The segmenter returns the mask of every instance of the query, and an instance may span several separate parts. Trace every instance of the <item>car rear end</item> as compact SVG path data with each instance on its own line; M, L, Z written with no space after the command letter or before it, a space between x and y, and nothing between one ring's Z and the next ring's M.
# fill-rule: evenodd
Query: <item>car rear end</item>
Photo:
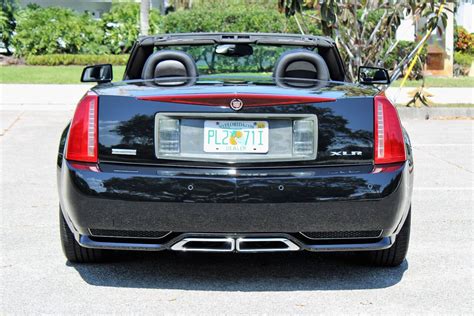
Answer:
M58 175L60 202L65 220L79 246L92 249L141 250L164 250L224 252L313 251L380 251L393 246L410 210L413 166L408 138L402 128L396 110L383 94L378 94L377 90L344 83L328 84L311 89L289 88L271 82L247 84L215 80L203 80L190 87L160 88L138 84L100 87L89 92L79 104L68 132L63 135L64 147L60 150Z

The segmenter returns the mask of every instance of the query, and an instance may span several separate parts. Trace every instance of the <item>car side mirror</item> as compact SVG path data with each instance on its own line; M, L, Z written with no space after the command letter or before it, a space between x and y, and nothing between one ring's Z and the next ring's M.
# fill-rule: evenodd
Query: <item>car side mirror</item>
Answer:
M101 64L99 65L88 66L83 69L83 70L81 78L81 82L93 82L102 83L111 82L113 78L112 64Z
M367 85L385 84L389 84L390 82L390 78L387 70L383 68L377 67L361 66L358 70L358 79L359 83Z

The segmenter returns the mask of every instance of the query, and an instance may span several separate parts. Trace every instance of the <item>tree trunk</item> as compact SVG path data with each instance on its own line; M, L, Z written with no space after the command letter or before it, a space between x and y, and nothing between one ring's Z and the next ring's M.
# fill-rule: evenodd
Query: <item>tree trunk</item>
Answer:
M149 20L150 4L150 0L141 0L140 11L140 35L148 35L149 31Z

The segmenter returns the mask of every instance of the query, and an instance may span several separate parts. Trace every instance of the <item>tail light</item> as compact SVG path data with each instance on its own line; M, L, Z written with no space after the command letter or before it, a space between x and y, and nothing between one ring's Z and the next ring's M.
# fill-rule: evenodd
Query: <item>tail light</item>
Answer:
M97 147L97 121L98 95L90 91L84 96L78 104L70 127L67 146L66 159L68 160L84 162L98 162Z
M374 133L375 137L375 151L374 160L375 164L381 164L401 162L406 160L404 139L401 124L396 109L386 97L385 95L377 95L374 99L374 111L375 129Z

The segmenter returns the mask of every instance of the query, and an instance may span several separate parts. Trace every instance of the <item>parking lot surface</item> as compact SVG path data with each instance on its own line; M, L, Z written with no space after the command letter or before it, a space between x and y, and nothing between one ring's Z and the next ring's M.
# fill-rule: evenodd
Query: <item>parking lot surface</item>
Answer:
M411 136L415 158L415 186L412 209L412 238L407 260L399 268L370 268L357 263L352 255L303 253L243 255L203 255L170 253L128 253L112 263L88 265L70 264L62 255L59 239L55 160L60 133L71 116L76 97L67 93L67 88L52 102L41 99L15 103L15 98L6 96L6 88L2 86L2 100L0 134L1 161L0 278L1 295L0 314L34 313L63 314L135 313L140 314L165 313L210 313L214 314L259 313L273 314L292 313L378 313L459 313L469 314L473 312L473 244L474 120L413 120L403 122Z

